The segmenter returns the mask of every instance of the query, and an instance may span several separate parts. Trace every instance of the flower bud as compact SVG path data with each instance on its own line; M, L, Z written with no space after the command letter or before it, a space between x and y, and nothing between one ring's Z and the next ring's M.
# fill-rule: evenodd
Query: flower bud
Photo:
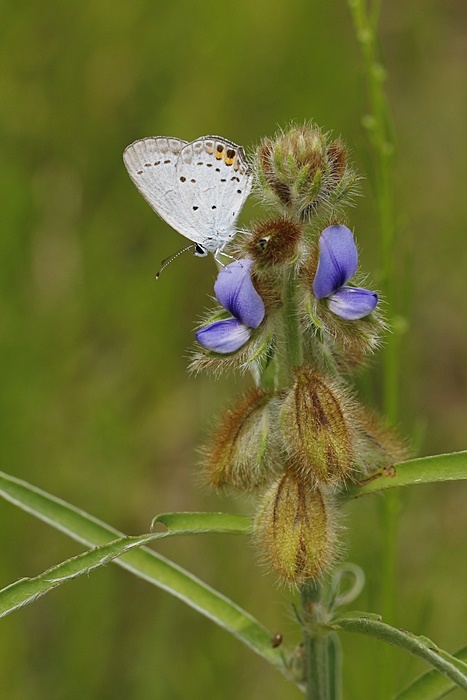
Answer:
M274 468L274 451L272 447L271 418L271 395L255 388L245 395L231 408L225 411L219 424L215 427L211 441L203 450L203 460L204 472L209 484L217 489L230 487L240 491L252 491L269 479Z
M362 406L357 415L357 423L359 434L358 459L358 466L364 474L407 460L410 455L409 445L399 436L395 430L387 425L381 417L369 409Z
M339 139L329 143L329 135L324 133L317 127L311 124L292 128L288 131L280 134L274 139L267 139L260 145L257 155L257 170L259 182L266 198L286 209L302 220L315 213L320 206L325 204L329 209L340 208L351 200L358 179L347 163L347 153L344 145Z
M273 484L263 497L255 522L256 538L262 554L285 583L295 585L320 578L329 570L335 559L337 553L335 515L331 504L319 488L311 489L309 483L302 480L289 469L282 477Z
M287 451L299 473L316 484L339 485L351 475L354 462L354 443L351 426L351 419L353 407L348 398L339 386L309 367L305 366L296 369L296 380L294 385L284 398L280 414L280 422L281 436Z
M290 218L284 217L277 217L257 222L252 228L246 247L246 254L253 259L259 268L268 268L286 263L293 260L297 255L300 240L303 233L302 227Z

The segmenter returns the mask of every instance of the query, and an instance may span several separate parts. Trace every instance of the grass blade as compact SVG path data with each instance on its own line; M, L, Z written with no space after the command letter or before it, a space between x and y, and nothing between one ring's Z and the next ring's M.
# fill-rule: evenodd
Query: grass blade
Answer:
M282 645L281 649L272 647L272 633L253 617L230 600L182 568L148 548L140 547L115 560L116 563L139 577L175 596L226 630L287 675L287 651ZM76 540L88 546L104 545L124 535L114 528L81 510L21 480L0 472L0 495L11 502ZM166 514L160 521L168 520L169 527L173 526L175 514ZM245 519L239 518L237 531L245 532ZM203 532L207 532L205 514L193 514L193 518L203 516ZM219 526L222 514L214 514ZM228 524L224 519L223 532ZM188 514L181 514L185 520ZM226 516L230 519L237 516Z
M0 590L0 618L28 604L62 584L106 564L133 549L151 542L169 537L192 534L227 533L237 534L251 531L251 520L245 517L221 513L170 513L157 516L152 523L163 523L167 528L165 532L150 533L139 536L122 537L67 560L47 570L35 578L22 579Z
M168 535L164 533L142 535L138 537L123 537L101 546L71 558L47 570L34 578L27 578L21 579L0 590L0 618L36 600L43 595L63 584L106 564L136 547L146 544L155 539Z

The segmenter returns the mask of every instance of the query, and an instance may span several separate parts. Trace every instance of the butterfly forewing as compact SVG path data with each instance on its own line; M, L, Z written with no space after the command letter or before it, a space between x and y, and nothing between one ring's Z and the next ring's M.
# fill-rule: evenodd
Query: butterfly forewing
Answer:
M178 156L177 171L180 199L184 206L187 216L191 216L202 238L199 242L212 253L222 247L236 234L236 221L244 202L250 191L252 182L252 175L242 149L235 144L220 137L206 136L185 145Z
M191 238L192 228L190 220L187 221L185 212L181 206L178 189L176 167L180 152L187 142L176 138L156 137L151 137L136 141L126 148L123 155L124 163L130 176L137 188L153 209L171 226L187 237ZM198 238L192 238L195 242Z

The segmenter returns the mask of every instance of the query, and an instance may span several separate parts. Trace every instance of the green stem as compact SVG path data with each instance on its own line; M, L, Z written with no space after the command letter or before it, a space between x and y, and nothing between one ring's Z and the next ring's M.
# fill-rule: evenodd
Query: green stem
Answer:
M391 326L393 325L396 282L394 274L394 260L395 238L393 181L394 144L392 135L390 115L384 88L386 73L379 56L376 33L380 12L380 1L374 1L368 12L364 0L348 0L363 57L368 84L370 109L364 121L375 156L375 189L379 222L381 246L381 284L385 292ZM392 424L396 423L398 410L398 341L395 332L388 334L383 357L383 396L384 412L388 421Z
M321 600L321 584L309 584L303 585L301 592L303 627L304 660L306 684L306 700L335 700L330 694L329 647L328 636L318 627L323 621L323 608ZM337 685L334 682L333 687Z
M342 700L342 650L340 640L336 633L331 633L328 637L329 678L329 691L330 700Z
M294 369L303 363L303 353L301 331L298 314L297 297L297 281L294 266L290 266L284 273L283 308L283 314L284 350L281 372L283 376L282 386L287 386Z
M394 146L391 130L391 120L384 87L386 74L379 56L377 34L382 0L373 0L368 7L365 0L348 0L359 44L363 55L369 91L370 113L364 120L375 155L375 186L381 238L381 283L386 296L390 326L394 326L394 311L396 284L394 273L395 235L393 185L393 168ZM385 619L394 623L396 612L397 529L400 498L398 492L392 492L382 502L381 510L383 531L382 574L382 612ZM388 336L383 355L383 409L388 422L394 425L398 417L398 337L393 331ZM393 679L391 654L389 649L384 654L380 675L381 693L388 697L392 696Z

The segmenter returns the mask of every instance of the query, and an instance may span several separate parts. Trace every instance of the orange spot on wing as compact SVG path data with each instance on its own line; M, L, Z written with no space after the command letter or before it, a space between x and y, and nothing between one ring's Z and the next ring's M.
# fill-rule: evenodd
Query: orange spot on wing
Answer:
M224 161L226 165L230 166L235 162L237 155L236 157L236 153L233 157L226 156L228 155L226 153L224 156Z

